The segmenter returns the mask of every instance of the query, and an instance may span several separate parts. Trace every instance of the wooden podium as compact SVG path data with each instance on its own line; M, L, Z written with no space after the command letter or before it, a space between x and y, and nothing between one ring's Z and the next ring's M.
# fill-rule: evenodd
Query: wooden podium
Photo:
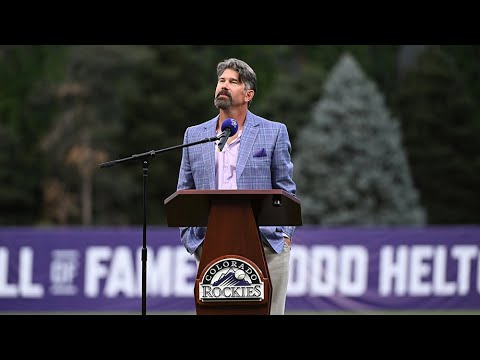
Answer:
M270 315L272 287L258 226L279 226L283 225L298 226L302 225L300 202L296 197L282 190L275 189L271 190L179 190L165 200L168 227L207 227L206 237L204 241L194 289L197 315L248 315Z

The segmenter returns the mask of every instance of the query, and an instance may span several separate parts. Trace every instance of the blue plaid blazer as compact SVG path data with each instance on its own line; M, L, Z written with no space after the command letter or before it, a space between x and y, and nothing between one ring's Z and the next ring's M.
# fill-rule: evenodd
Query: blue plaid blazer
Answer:
M296 196L296 185L293 180L293 165L291 161L291 145L287 129L284 124L267 120L248 111L241 138L236 171L237 188L244 190L282 189ZM177 186L177 190L193 189L204 190L215 190L215 157L216 145L213 141L183 148L182 157ZM291 239L295 230L295 226L259 226L262 241L269 243L276 253L282 252L284 243L283 233L287 234ZM187 128L184 135L184 144L198 141L216 136L216 127L218 116L203 123ZM180 231L181 239L188 252L192 254L205 238L206 227L182 227Z

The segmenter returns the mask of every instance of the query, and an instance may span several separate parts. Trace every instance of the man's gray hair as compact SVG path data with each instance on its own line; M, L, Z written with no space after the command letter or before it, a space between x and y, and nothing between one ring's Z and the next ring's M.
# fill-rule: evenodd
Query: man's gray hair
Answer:
M245 84L245 88L248 90L254 90L256 93L256 84L257 80L256 75L253 69L245 62L241 60L234 58L230 58L218 63L217 68L217 79L221 76L226 69L231 69L238 72L240 82Z

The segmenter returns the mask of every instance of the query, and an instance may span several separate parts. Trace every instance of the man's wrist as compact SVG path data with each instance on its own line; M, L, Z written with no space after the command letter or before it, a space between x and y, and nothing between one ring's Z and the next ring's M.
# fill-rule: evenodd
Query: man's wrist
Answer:
M289 246L291 245L291 240L289 236L287 234L283 233L283 237L286 244Z

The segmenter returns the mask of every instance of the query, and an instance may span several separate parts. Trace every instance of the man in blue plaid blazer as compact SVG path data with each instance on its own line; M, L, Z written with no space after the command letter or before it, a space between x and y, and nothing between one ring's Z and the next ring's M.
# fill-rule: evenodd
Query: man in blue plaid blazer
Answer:
M227 140L225 147L220 152L217 143L210 142L183 148L177 190L192 189L202 190L221 189L242 189L246 190L281 189L296 195L296 185L293 180L293 165L291 159L291 144L286 126L282 123L270 121L252 113L248 109L256 91L256 74L250 66L241 60L231 58L217 64L217 74L218 80L214 96L214 104L219 110L219 115L203 123L187 128L184 135L184 144L218 136L221 132L222 123L227 119L234 119L238 125L238 131ZM284 314L289 272L290 246L295 226L259 226L260 233L264 246L265 254L272 284L271 314ZM189 253L194 254L199 262L203 242L206 232L206 227L186 227L180 229L181 240Z

